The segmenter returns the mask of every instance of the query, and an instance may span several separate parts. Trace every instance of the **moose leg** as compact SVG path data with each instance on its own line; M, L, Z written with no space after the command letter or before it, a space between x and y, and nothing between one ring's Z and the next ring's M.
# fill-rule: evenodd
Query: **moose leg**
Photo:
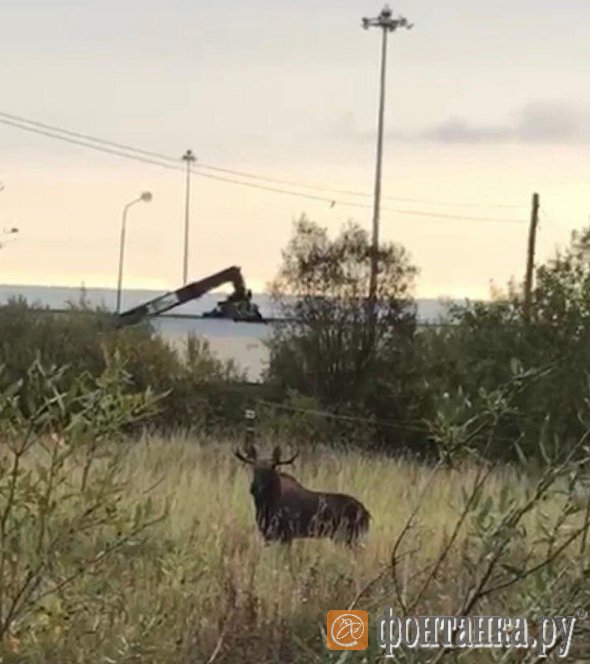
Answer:
M353 548L356 543L356 538L353 532L349 531L348 528L340 527L333 532L330 537L332 541L338 544L344 544L348 548Z
M261 517L259 524L260 531L263 537L265 546L275 543L284 544L290 544L293 538L293 533L288 523L284 523L278 514L266 514Z
M339 517L335 526L331 539L335 542L343 544L350 549L356 549L359 545L361 533L355 518L350 518L347 514Z
M352 529L346 533L345 540L345 544L349 549L356 550L360 547L358 534Z

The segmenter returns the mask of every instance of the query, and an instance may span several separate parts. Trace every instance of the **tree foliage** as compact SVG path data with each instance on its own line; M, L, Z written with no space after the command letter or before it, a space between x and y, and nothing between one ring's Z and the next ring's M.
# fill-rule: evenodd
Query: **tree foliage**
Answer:
M62 387L67 369L33 362L26 372L26 378L0 390L0 437L2 444L0 459L0 643L5 644L9 638L19 640L23 634L41 635L48 615L62 623L83 607L88 598L79 601L68 592L76 579L92 573L108 558L125 548L139 545L146 530L165 515L156 513L149 499L138 503L135 509L121 508L121 497L130 489L122 477L122 447L115 444L126 426L149 418L158 406L158 398L149 391L133 391L121 357L114 355L100 376L94 377L86 372L73 378L67 390Z
M416 322L416 309L412 294L416 270L403 246L384 242L379 251L375 325L371 325L371 308L368 299L371 247L367 233L357 225L349 222L333 240L326 229L302 216L295 224L293 235L283 253L283 263L271 287L273 300L289 322L275 331L269 343L270 361L267 378L274 384L315 398L323 405L340 412L358 412L384 417L389 410L389 420L402 406L404 389L402 384Z
M428 359L429 370L424 373L433 413L449 407L449 400L462 404L458 408L463 414L457 421L466 421L482 408L484 395L510 384L508 407L498 424L493 449L487 450L492 456L512 460L517 459L517 445L531 455L536 455L538 439L542 436L546 446L570 446L583 434L590 419L590 404L587 397L590 363L590 265L586 257L590 244L590 228L573 234L569 245L536 269L536 282L532 296L531 319L528 323L523 314L523 300L520 290L512 283L505 294L491 301L449 307L450 320L454 325L438 330L427 330L420 335L421 356Z
M133 388L141 391L151 388L165 395L160 410L151 417L151 424L162 429L195 427L210 428L224 418L236 418L239 410L235 399L219 400L219 390L243 379L242 371L232 362L223 362L215 356L207 342L191 335L187 336L185 342L174 345L158 335L148 322L117 330L114 317L104 308L92 309L83 297L79 303L71 303L67 312L55 313L36 305L32 305L23 298L17 298L0 307L0 364L5 368L0 375L0 389L5 388L20 380L27 380L28 368L35 362L69 368L60 377L60 388L69 389L75 377L85 373L94 377L100 376L105 370L111 357L116 353L123 358Z

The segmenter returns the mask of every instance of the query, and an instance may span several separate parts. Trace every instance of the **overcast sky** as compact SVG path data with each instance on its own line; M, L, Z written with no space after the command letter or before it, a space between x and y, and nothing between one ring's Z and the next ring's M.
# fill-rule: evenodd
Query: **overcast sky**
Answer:
M380 38L377 30L363 31L360 18L378 14L383 3L354 0L214 2L179 0L52 0L6 0L0 25L0 111L175 157L191 147L201 163L324 187L370 193L373 188ZM490 279L501 285L524 270L531 194L539 191L543 210L539 239L539 259L547 256L590 218L590 39L590 1L498 0L489 3L478 0L407 0L391 5L416 25L391 36L389 49L383 195L382 238L403 243L420 269L417 295L487 296ZM177 288L182 278L184 173L91 151L0 124L0 227L19 226L20 236L0 250L0 283L115 286L122 207L145 188L153 192L154 201L130 209L124 284L130 287ZM192 195L190 277L195 279L237 263L254 289L260 289L275 273L295 219L303 213L335 232L350 218L371 229L371 198L298 190L337 199L337 205L238 186L195 176ZM406 214L405 210L461 216L469 219L432 218ZM523 223L502 223L477 220L488 217ZM368 208L344 206L344 201L363 202Z

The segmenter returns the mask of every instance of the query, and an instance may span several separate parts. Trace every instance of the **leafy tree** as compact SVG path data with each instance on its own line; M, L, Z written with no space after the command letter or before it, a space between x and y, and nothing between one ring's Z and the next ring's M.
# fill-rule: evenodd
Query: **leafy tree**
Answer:
M270 358L267 379L286 391L293 388L303 395L316 397L319 403L341 412L353 411L394 420L396 412L403 412L402 403L405 398L403 380L411 352L416 320L416 309L412 291L417 271L404 248L393 243L384 243L379 250L375 326L371 326L371 308L368 299L371 247L367 233L356 224L348 223L333 240L325 229L303 216L295 224L293 235L283 253L283 263L271 287L271 297L288 322L275 331L269 342Z

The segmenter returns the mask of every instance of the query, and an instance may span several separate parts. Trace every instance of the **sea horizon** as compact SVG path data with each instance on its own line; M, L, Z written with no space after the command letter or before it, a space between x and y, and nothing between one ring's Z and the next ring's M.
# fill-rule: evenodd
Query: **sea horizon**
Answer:
M246 372L249 380L258 381L267 361L267 352L263 342L271 336L271 325L253 323L241 324L232 321L215 319L162 318L154 317L152 321L156 330L168 341L175 345L183 344L190 333L207 339L211 349L219 358L226 361L231 359ZM30 305L61 309L80 302L82 297L93 307L103 307L114 312L116 304L116 288L0 284L0 305L4 305L12 298L24 298ZM446 302L463 302L468 298L452 299L416 298L418 320L422 323L439 322L445 318ZM197 316L213 309L219 301L226 297L227 291L212 291L197 300L180 305L169 312ZM121 299L122 312L170 291L149 289L124 289ZM253 300L259 307L263 317L277 317L280 313L273 307L269 296L264 293L253 293Z

